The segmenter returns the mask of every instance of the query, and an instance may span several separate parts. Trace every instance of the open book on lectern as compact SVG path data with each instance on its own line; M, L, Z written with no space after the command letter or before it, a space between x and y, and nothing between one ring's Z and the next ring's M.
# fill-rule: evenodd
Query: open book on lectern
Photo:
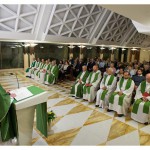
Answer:
M18 101L25 99L34 95L26 88L28 87L21 87L21 88L10 91L11 95L13 92L13 94L17 94L16 95L15 99Z

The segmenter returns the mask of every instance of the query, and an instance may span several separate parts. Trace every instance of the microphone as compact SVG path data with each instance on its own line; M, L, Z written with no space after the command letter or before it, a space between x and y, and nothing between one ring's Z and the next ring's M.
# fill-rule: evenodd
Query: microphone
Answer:
M10 75L15 75L17 81L18 89L20 88L19 85L18 76L17 78L17 73L13 74L15 73L10 73Z

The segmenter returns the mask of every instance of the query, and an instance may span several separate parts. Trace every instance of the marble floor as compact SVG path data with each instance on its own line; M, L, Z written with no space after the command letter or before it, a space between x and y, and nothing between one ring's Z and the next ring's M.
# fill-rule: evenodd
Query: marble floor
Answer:
M53 121L51 130L48 134L48 137L46 138L41 135L35 127L33 131L32 142L33 147L39 145L45 146L54 146L59 145L65 146L70 145L74 146L83 145L85 146L90 145L96 146L113 145L123 145L127 146L131 145L140 146L150 145L150 125L145 126L145 125L136 122L131 119L130 116L118 118L115 112L109 112L109 113L105 110L99 108L95 108L94 103L89 103L80 99L75 99L69 96L70 88L74 81L67 81L56 84L51 86L47 86L34 81L34 80L25 77L24 69L18 70L12 70L17 73L19 80L20 86L36 85L50 93L47 104L48 111L53 110L56 114L57 118ZM0 72L0 84L6 89L12 89L17 88L17 84L16 79L14 75L10 76L11 69L6 71ZM9 144L7 143L0 143L0 145Z

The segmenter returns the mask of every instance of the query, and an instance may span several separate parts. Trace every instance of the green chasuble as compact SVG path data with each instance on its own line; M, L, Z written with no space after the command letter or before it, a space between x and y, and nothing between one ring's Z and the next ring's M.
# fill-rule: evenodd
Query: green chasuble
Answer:
M43 69L45 65L45 63L41 63L40 65L40 69ZM36 75L39 76L40 71L41 70L37 71Z
M106 81L106 80L108 76L105 76L104 79L104 85L107 86L111 85L112 84L115 77L114 75L111 75L107 84L108 85L105 85ZM106 95L108 91L109 90L103 90L102 94L101 95L101 100L104 100Z
M30 72L28 71L33 67L35 67L36 61L33 61L30 67L26 69L26 72Z
M113 104L114 103L114 99L115 95L119 94L117 92L113 92L110 97L109 99L109 103ZM124 97L127 95L123 94L120 96L119 97L118 105L122 106L123 104ZM132 81L133 80L129 78L127 81L125 88L125 90L128 90L130 88ZM120 80L119 86L120 90L122 86L124 81L124 80L123 76Z
M37 62L36 60L35 67L36 68L38 68L40 66L41 62ZM31 72L31 74L34 74L34 69L32 69Z
M56 82L58 78L59 70L57 65L53 66L49 69L51 70L50 73L51 71L50 75L48 74L46 74L45 79L46 82L47 80L49 84L52 84Z
M89 74L89 73L90 72L86 71L81 80L82 80L83 83L79 84L77 88L77 91L76 96L78 97L82 97L83 95L83 85L84 85ZM81 76L83 72L79 72L81 73L77 76L77 78L76 82L74 84L71 89L71 93L69 94L75 94L75 85L79 82L77 80L80 79Z
M133 105L133 107L132 112L136 114L137 114L140 103L144 101L141 99L137 99ZM150 101L146 101L148 102L144 102L143 111L143 113L148 114L149 114L150 105ZM140 90L142 94L145 92L146 88L146 81L142 81L140 85L141 87L140 86L141 89ZM150 90L149 93L150 95Z
M14 104L12 102L10 98L10 95L3 89L1 85L0 86L0 123L1 137L3 142L7 141L12 138L17 137L17 126L16 111L15 112Z
M94 72L91 72L89 75L89 83L91 84L95 82L96 82L96 81L98 78L98 76L100 72L98 72L96 73L93 81L91 81L92 76ZM89 95L90 93L90 89L91 87L84 86L83 90L83 94L86 94L86 90L87 91Z

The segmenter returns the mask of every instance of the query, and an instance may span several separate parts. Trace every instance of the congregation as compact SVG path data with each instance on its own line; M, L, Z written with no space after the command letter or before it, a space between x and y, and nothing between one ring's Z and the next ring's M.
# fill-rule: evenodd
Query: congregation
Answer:
M108 111L108 112L113 111L117 112L119 118L120 117L125 116L129 114L131 107L131 118L136 121L147 125L149 124L150 116L150 67L149 62L145 62L145 61L141 63L136 60L132 63L128 63L118 62L117 60L113 61L108 60L103 60L98 58L94 58L90 59L88 58L85 60L77 58L75 59L71 58L68 60L51 60L49 59L45 61L44 59L34 58L32 63L30 67L26 69L26 76L49 86L58 82L62 82L67 79L75 81L71 89L70 96L77 98L75 99L82 98L86 101L90 102L95 102L95 107L99 107Z

